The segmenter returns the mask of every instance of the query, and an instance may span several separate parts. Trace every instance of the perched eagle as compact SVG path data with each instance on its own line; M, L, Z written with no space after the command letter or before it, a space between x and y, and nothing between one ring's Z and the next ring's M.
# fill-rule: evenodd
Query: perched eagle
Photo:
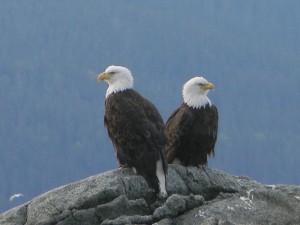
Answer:
M213 89L214 85L202 77L194 77L185 83L182 91L184 102L180 107L173 112L167 121L165 127L168 143L166 149L166 155L168 163L175 163L187 166L195 166L203 168L207 165L207 155L214 156L214 148L217 137L218 125L218 112L216 107L211 102L207 96L209 89Z
M163 196L167 196L165 184L165 180L167 171L167 164L164 153L167 140L164 131L164 123L156 107L148 100L132 89L133 87L133 78L130 71L125 67L111 65L105 71L98 76L98 80L105 80L109 86L106 93L105 110L104 123L107 128L109 137L112 141L119 163L121 167L134 167L137 173L143 176L149 185L154 189L155 193Z

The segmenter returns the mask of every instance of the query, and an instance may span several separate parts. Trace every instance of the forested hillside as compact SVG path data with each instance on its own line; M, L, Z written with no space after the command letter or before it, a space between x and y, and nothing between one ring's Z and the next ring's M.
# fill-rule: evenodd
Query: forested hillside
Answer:
M215 159L209 159L209 166L221 169L233 174L250 176L263 183L275 183L300 184L299 164L300 152L299 98L300 72L300 18L298 1L233 1L182 1L178 0L154 1L86 1L2 1L0 9L0 130L0 212L10 208L52 188L117 167L115 156L103 122L105 93L107 84L97 82L97 74L113 63L130 68L135 79L135 89L155 103L165 120L182 101L181 90L183 83L195 75L202 75L215 84L215 91L209 93L210 100L218 107L220 119ZM9 202L9 196L16 193L23 193L24 197Z

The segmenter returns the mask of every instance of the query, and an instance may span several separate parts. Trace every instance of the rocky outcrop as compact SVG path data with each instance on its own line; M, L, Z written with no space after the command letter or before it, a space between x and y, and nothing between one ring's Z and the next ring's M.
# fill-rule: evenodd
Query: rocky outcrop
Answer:
M201 171L196 168L187 168L177 165L170 165L167 180L167 190L169 195L167 199L156 198L152 190L141 176L135 175L131 169L118 169L110 171L55 189L35 198L29 202L4 213L0 215L0 225L84 225L107 224L155 224L162 225L185 224L203 224L207 225L228 224L300 224L300 186L272 185L263 185L246 177L237 177L218 170L208 169Z

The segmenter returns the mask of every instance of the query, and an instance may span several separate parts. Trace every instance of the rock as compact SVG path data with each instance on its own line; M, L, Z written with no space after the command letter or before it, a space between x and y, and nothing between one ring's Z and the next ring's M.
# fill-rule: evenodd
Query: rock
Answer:
M151 213L147 204L145 200L144 199L128 200L127 196L126 195L122 195L107 204L104 204L96 207L96 213L100 220L109 219L115 219L123 215L147 215Z
M218 224L216 225L225 224L270 224L300 224L300 201L294 196L299 196L300 192L300 186L287 186L277 185L273 190L264 185L256 184L258 185L254 188L243 190L237 193L221 193L214 199L207 202L204 206L196 207L192 210L178 217L172 219L171 222L167 220L158 222L157 225L180 224L186 225L191 224L205 224L209 225Z
M177 165L170 165L167 180L167 190L169 195L167 199L158 198L142 177L137 175L130 169L118 169L93 176L77 182L57 188L33 199L25 204L10 210L0 215L0 225L79 225L112 224L155 224L159 225L184 224L228 225L239 224L300 224L300 186L276 185L263 185L249 178L233 176L221 171L207 168L205 172L195 168L187 168Z
M176 216L196 207L196 206L203 205L205 201L203 197L198 195L183 196L176 194L172 194L162 206L155 209L154 213L153 214L157 221L166 217L176 217Z

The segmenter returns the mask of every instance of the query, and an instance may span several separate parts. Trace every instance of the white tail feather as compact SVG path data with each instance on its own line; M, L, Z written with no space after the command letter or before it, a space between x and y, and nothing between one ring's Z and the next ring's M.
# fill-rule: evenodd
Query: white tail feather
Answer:
M158 178L159 182L160 192L161 195L166 196L167 196L166 187L166 181L165 177L166 179L165 172L163 166L163 162L161 158L160 156L160 158L157 162L156 169L156 174Z

